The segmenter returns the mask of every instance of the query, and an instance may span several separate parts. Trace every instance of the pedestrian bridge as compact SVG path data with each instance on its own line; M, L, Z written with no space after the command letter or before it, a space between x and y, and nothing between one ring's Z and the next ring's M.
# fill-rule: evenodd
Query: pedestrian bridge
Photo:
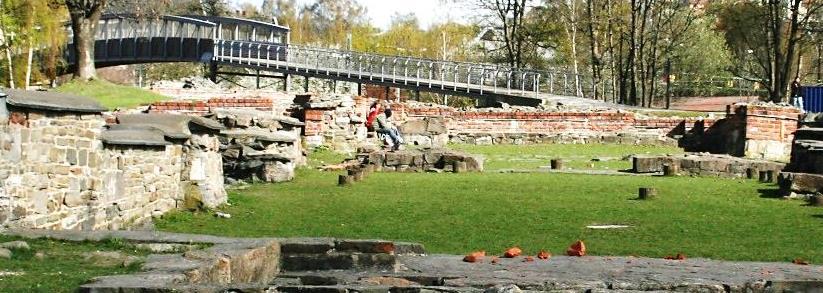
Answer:
M166 16L150 19L140 19L125 15L105 15L100 18L95 38L95 62L98 67L146 63L171 62L197 62L210 64L213 72L220 66L243 67L254 71L275 72L285 76L293 75L409 89L415 91L432 92L505 102L518 105L538 105L548 96L572 96L583 97L591 92L592 88L583 84L584 79L571 73L534 70L489 64L436 60L412 57L382 55L290 44L289 28L270 23L240 18L200 16ZM71 36L65 56L70 70L76 61Z

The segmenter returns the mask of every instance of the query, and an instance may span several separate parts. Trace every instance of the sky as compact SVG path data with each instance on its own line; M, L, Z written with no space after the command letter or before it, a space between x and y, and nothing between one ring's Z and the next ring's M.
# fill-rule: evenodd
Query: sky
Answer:
M391 22L391 17L397 13L414 13L418 19L422 28L426 28L433 24L441 23L450 20L463 23L467 23L472 12L471 10L452 3L444 4L442 0L356 0L362 5L367 8L367 12L372 24L373 25L382 29L387 29ZM255 4L259 7L262 3L262 0L231 0L234 4L248 2ZM298 0L297 2L301 4L314 2L310 0Z

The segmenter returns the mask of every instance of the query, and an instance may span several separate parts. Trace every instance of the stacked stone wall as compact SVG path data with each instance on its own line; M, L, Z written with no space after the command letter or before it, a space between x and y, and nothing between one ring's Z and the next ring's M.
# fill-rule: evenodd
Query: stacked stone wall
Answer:
M2 184L0 191L0 223L21 227L60 229L114 229L145 220L154 214L166 212L176 207L183 196L180 186L183 163L181 144L149 148L104 147L100 137L105 122L101 115L79 115L60 113L13 112L11 116L22 117L2 126L0 173Z

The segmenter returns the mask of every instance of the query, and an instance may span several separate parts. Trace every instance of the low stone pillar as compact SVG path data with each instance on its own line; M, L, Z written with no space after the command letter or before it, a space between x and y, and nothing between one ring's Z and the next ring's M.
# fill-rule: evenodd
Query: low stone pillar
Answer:
M759 171L759 181L763 183L774 183L776 179L775 172L774 170L766 170L762 171Z
M818 194L810 197L809 202L810 205L813 206L819 207L823 207L823 195Z
M746 173L747 178L750 179L756 179L758 176L759 172L760 171L754 168L747 168Z
M467 170L467 163L463 161L454 161L453 164L453 172L456 173L465 173Z
M552 170L556 170L563 169L563 165L564 161L561 159L552 159L550 163L551 167Z
M642 187L639 190L638 199L643 200L650 200L656 198L658 193L656 188Z
M338 185L341 186L345 186L352 185L354 181L354 180L353 176L347 175L339 175Z
M674 176L678 176L679 174L679 165L678 165L671 163L670 164L666 164L663 166L663 170L664 176L668 176L669 177Z

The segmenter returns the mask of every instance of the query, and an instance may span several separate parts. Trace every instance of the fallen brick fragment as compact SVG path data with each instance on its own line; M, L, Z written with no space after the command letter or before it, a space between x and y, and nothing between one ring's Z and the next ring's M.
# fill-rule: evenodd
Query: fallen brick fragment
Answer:
M475 251L464 257L463 260L465 262L474 263L479 261L483 259L486 255L485 251Z
M521 255L522 254L522 250L520 248L516 247L512 247L512 248L507 249L504 254L504 257L509 258L513 258Z
M547 260L548 259L552 256L550 252L543 250L541 250L537 255L538 258L543 260Z
M584 256L586 253L586 249L585 245L583 241L578 240L578 241L573 244L568 248L566 252L568 256Z

